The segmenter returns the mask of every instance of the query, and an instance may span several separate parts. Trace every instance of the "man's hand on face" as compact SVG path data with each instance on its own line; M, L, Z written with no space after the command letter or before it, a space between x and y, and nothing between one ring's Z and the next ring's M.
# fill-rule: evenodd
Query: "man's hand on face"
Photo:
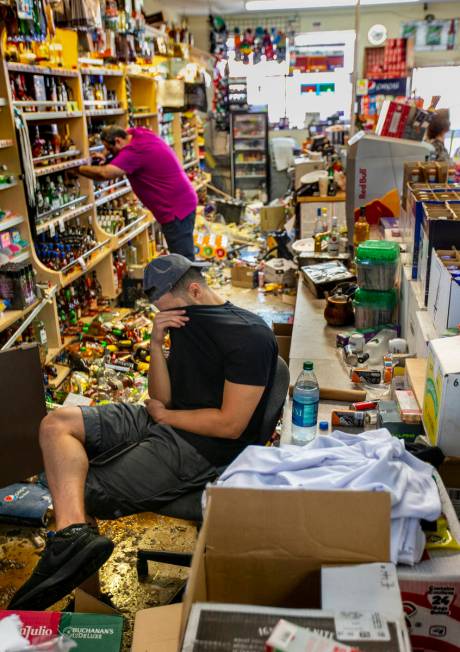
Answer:
M157 423L163 423L164 418L167 410L164 404L160 401L153 399L147 399L145 402L146 409L153 420Z
M160 312L156 314L151 335L151 344L162 347L166 332L171 328L181 328L186 325L189 319L186 315L186 310L170 310L172 311Z

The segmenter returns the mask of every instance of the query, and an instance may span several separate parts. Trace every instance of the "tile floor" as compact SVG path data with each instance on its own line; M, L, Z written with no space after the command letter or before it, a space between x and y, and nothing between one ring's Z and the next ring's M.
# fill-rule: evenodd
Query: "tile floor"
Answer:
M130 648L134 616L137 610L167 603L187 575L187 570L149 562L149 575L147 581L138 581L136 570L136 551L139 546L182 552L192 552L196 536L195 524L148 513L144 513L114 521L100 522L101 530L116 542L115 552L100 572L101 590L110 597L113 604L126 618L123 652L127 652ZM27 579L38 560L44 544L45 530L2 525L0 529L0 609L5 609L16 589ZM215 289L225 298L243 307L258 313L268 321L286 321L293 312L293 306L284 303L281 298L260 293L256 290L232 288L229 284ZM52 608L64 611L71 598L66 598Z

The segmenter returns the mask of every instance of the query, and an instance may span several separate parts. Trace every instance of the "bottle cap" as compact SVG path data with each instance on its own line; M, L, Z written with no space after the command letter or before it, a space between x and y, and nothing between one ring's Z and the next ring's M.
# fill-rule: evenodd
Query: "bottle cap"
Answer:
M329 425L327 421L320 421L319 426L319 430L322 431L326 431L329 429Z
M309 361L305 361L303 365L303 369L306 371L310 371L313 370L314 366L313 362Z

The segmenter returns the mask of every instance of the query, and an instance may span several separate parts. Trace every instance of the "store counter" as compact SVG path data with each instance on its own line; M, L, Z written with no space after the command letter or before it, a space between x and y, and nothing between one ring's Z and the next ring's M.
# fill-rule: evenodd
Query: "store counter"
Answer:
M305 238L311 236L313 232L318 209L327 208L329 222L334 215L338 218L339 224L346 224L346 193L340 191L334 196L326 196L322 197L314 196L299 197L297 200L300 205L300 238Z
M320 386L344 390L354 389L344 366L341 362L336 347L336 334L343 331L347 328L333 328L328 326L324 318L325 300L316 298L299 278L289 362L291 385L295 383L302 369L303 361L312 360L314 364L314 370ZM330 422L330 414L333 409L345 409L348 404L329 401L320 401L318 422L322 420ZM290 443L291 433L291 400L286 405L283 422L282 443Z

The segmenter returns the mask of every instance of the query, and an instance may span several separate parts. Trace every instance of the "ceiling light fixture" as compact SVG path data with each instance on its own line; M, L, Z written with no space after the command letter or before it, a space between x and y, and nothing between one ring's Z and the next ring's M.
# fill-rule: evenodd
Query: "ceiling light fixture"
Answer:
M246 0L245 7L247 11L271 11L307 9L342 8L354 7L356 4L356 0L287 0L283 2L280 0ZM418 3L420 0L361 0L361 6L372 6L381 5Z

